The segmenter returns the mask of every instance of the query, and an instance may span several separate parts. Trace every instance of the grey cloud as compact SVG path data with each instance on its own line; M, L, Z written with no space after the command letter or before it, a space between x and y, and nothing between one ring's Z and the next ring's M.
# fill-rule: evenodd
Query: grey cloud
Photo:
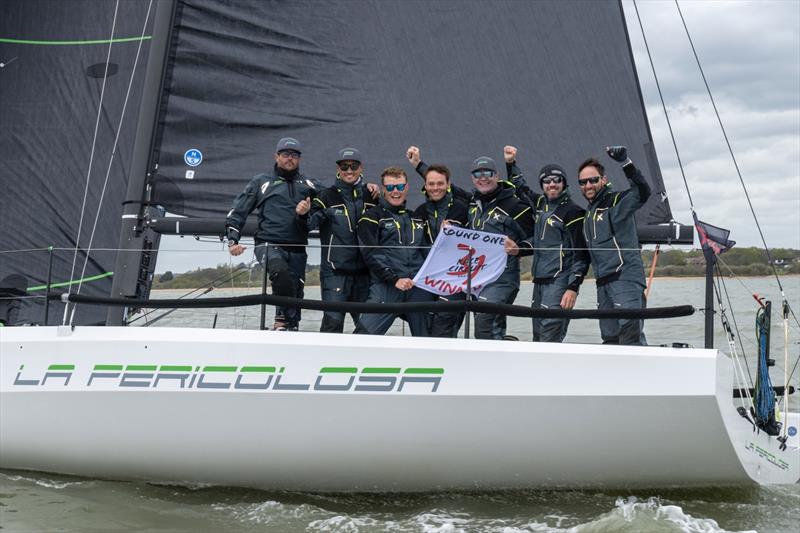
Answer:
M797 108L800 89L800 2L687 2L683 1L681 5L692 38L712 89L749 102L755 108L774 107ZM703 88L702 80L675 6L673 2L640 2L638 6L662 87L668 100L691 87ZM650 69L632 2L625 2L626 17L643 85L652 85Z
M708 79L755 209L770 246L800 247L800 52L800 2L690 2L682 1L681 7ZM760 239L734 167L673 2L639 1L638 5L654 59L694 203L701 218L732 230L732 237L744 246L760 245ZM624 7L648 115L674 217L684 223L691 221L688 197L685 191L632 3L626 0Z

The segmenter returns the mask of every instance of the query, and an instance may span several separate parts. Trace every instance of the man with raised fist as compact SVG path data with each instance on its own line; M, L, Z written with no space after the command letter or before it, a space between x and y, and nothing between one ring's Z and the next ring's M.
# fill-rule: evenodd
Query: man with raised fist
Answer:
M641 173L628 158L626 146L614 146L606 148L607 155L620 164L631 186L626 191L616 191L609 182L602 164L595 158L586 159L578 169L578 184L589 205L583 224L583 231L589 252L592 268L596 279L599 309L642 309L646 306L644 291L646 286L642 259L634 216L636 211L645 204L651 193L651 189ZM643 331L643 321L639 319L600 319L601 336L604 344L646 345L646 340Z

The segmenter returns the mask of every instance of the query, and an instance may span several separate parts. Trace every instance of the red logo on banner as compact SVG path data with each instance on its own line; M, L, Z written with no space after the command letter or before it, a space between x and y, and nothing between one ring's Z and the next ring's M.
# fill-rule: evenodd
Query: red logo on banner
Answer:
M456 247L460 250L468 251L466 255L459 259L457 263L456 270L448 271L447 274L453 276L459 276L466 277L469 275L469 279L474 279L477 275L484 267L486 260L486 255L475 256L475 248L463 243L459 243ZM462 283L462 285L467 285L467 280L465 279ZM471 271L469 266L472 262Z

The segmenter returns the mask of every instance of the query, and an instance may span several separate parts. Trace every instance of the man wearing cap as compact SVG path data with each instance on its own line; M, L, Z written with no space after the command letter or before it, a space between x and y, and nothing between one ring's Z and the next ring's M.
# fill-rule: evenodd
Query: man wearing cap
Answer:
M567 175L563 168L556 164L548 164L539 171L539 183L544 194L531 193L534 204L534 230L532 236L518 243L518 248L507 245L508 254L533 255L532 275L534 283L532 307L536 309L573 309L580 286L588 270L589 260L582 228L585 212L571 200L568 190ZM533 341L550 342L562 342L566 335L569 318L532 318ZM507 169L510 175L522 175L516 163L517 148L508 145L505 150Z
M305 199L297 204L296 212L308 230L319 229L322 247L320 276L323 301L344 302L365 302L369 293L369 271L361 256L358 245L357 230L358 221L368 209L375 205L368 188L363 179L363 159L358 149L348 147L338 151L336 183L320 192L314 199ZM345 312L324 311L320 332L343 333ZM358 322L358 313L351 313L354 323Z
M235 199L225 222L230 255L237 256L244 252L245 247L239 243L242 229L249 214L256 209L258 214L258 226L255 236L255 253L259 261L266 264L274 295L302 298L303 294L307 256L305 248L307 242L308 230L296 220L296 205L303 199L314 197L321 188L318 182L299 173L299 166L302 148L297 138L281 138L276 147L273 171L256 175ZM300 309L276 307L274 330L298 330L300 318Z
M643 309L646 304L644 297L645 277L634 215L637 210L644 205L651 193L651 189L639 170L632 163L624 146L606 147L607 154L614 160L620 163L630 185L629 189L617 193L611 185L602 164L595 158L586 159L579 167L578 182L584 196L590 204L583 224L583 232L589 251L593 271L596 278L599 309ZM600 319L601 336L604 344L619 344L646 345L646 340L643 331L643 321L639 319Z
M517 243L529 238L533 230L533 219L531 207L515 196L516 188L508 182L500 182L495 161L483 155L473 162L471 174L475 189L468 209L468 226L473 229L506 236L506 250L515 248ZM509 254L505 271L498 279L484 287L480 293L479 299L494 303L512 304L519 290L520 280L519 258L515 255ZM504 340L506 332L506 316L487 313L477 313L475 317L475 338Z
M363 258L370 271L370 286L368 302L377 303L389 303L433 301L434 295L414 285L413 278L424 262L429 247L425 239L425 221L416 218L405 207L408 191L407 176L401 167L388 167L381 174L383 194L377 205L368 209L358 223L358 237ZM386 333L399 314L388 313L364 313L359 318L355 333L381 335ZM413 336L430 336L430 314L425 312L411 312L404 315Z

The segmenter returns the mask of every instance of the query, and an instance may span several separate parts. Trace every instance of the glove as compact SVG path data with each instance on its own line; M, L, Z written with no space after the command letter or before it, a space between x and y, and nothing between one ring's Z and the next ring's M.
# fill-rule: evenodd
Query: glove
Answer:
M627 154L627 148L624 146L613 146L609 147L606 147L606 151L609 156L616 161L624 164L630 161Z

